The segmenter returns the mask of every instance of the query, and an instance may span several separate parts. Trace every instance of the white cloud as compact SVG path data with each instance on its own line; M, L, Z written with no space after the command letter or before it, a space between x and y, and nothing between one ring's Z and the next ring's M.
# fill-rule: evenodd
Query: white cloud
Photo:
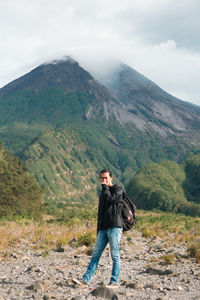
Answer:
M27 72L32 68L50 59L66 55L71 55L78 59L85 68L93 69L95 64L99 67L111 58L115 58L123 61L143 74L167 91L180 98L200 104L200 87L197 81L200 75L200 42L198 38L200 26L199 14L200 2L196 0L117 0L103 0L99 1L91 0L36 0L32 1L22 0L9 0L0 2L0 33L2 37L0 52L0 87Z
M190 53L187 49L183 48L177 48L175 41L168 41L162 44L148 47L144 47L140 58L144 57L148 55L148 60L147 58L142 66L143 74L150 78L155 82L161 87L170 93L179 98L186 101L191 101L200 105L199 73L200 69L200 53Z

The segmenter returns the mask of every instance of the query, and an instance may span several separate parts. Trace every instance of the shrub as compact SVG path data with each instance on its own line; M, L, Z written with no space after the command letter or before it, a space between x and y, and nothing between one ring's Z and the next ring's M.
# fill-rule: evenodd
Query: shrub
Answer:
M93 235L95 234L89 233L85 234L84 234L79 237L77 242L76 245L77 246L82 246L84 245L88 247L94 244L96 239L97 238Z
M192 243L188 248L188 252L190 256L191 257L196 259L196 262L200 263L200 242L194 242L196 243Z

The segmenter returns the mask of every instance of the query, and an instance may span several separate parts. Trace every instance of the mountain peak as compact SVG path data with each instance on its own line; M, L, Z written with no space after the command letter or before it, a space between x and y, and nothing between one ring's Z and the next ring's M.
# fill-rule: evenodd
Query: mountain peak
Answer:
M19 89L27 90L35 94L36 94L40 91L50 87L58 87L66 91L76 91L85 90L85 86L88 86L88 82L93 80L92 76L85 70L81 68L78 62L69 57L65 57L65 59L58 60L54 60L50 62L47 62L37 67L28 73L21 77L13 81L4 87L0 91L0 97L6 94Z
M145 132L149 130L153 131L164 137L170 134L177 136L193 136L194 143L199 143L199 135L196 128L200 126L200 119L199 110L195 107L170 95L160 88L150 80L135 70L123 63L108 64L98 75L95 74L96 79L87 71L81 67L77 61L68 56L62 59L49 61L37 67L27 74L15 80L0 90L0 97L1 109L0 114L1 120L1 124L13 124L13 122L27 122L27 124L34 124L38 122L50 126L63 126L72 122L88 121L91 119L100 120L108 122L114 120L122 126L131 128Z
M47 65L51 64L55 65L56 64L62 64L66 62L69 63L73 64L74 63L79 65L80 64L76 61L70 56L67 55L61 58L55 59L54 59L46 61L43 65Z

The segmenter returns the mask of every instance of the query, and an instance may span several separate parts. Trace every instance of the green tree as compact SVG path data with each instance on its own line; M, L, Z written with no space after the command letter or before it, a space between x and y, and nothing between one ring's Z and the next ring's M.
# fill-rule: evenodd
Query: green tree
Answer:
M147 209L147 210L156 209L167 211L171 211L183 213L194 216L200 216L200 207L199 203L200 193L199 185L200 167L199 161L200 156L195 156L181 164L170 161L164 162L159 164L155 163L150 163L138 171L133 178L131 178L126 187L126 189L129 195L138 208ZM190 201L195 199L197 203L192 202Z
M40 214L42 205L43 197L43 193L41 188L37 184L34 178L28 174L23 162L17 158L5 151L3 146L4 145L0 144L0 217L10 216L17 215L23 215L36 216Z

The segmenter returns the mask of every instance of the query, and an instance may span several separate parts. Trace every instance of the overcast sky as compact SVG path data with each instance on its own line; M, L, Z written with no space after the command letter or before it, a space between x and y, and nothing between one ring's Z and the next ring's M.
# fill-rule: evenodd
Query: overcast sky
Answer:
M102 65L108 64L109 59L113 58L122 61L138 71L153 81L166 91L179 98L200 105L200 19L199 15L200 9L200 0L0 0L0 32L1 36L0 53L0 87L28 72L38 65L49 60L68 55L79 61L80 65L90 71Z

